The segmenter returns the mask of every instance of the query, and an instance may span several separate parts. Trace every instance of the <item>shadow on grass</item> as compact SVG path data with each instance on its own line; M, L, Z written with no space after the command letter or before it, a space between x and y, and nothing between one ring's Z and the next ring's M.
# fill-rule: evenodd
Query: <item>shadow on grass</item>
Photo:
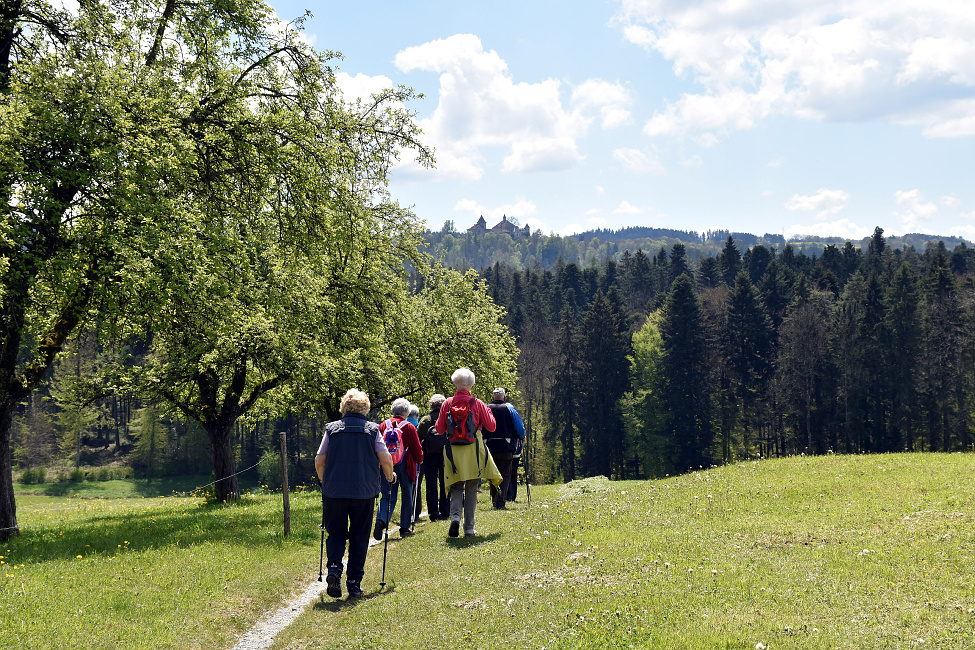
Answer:
M393 591L396 586L388 586L382 591L377 590L366 594L360 597L350 598L346 596L340 599L336 599L326 600L327 596L323 593L313 605L313 610L318 611L323 611L331 613L337 613L350 608L354 607L360 603L376 598L380 597Z
M190 475L186 476L162 477L147 479L118 479L106 481L69 481L35 484L22 492L42 496L88 498L152 498L188 494L213 481L212 475ZM245 491L258 487L259 483L258 478L241 475L238 479L240 490Z
M10 542L34 549L31 554L36 560L74 558L79 554L112 556L121 553L176 546L184 548L206 543L227 543L237 546L278 546L284 543L280 511L246 500L234 503L213 503L197 505L195 501L185 500L185 507L128 507L100 512L78 520L66 519L63 523L52 522L33 527L28 523L21 523L22 534ZM314 497L305 499L293 495L291 503L291 534L288 542L306 542L319 539L317 521L320 517L320 501ZM180 499L166 500L175 506L184 502Z
M481 544L493 541L501 537L501 532L496 532L485 535L480 534L470 537L447 538L447 544L452 547L463 549L477 546Z

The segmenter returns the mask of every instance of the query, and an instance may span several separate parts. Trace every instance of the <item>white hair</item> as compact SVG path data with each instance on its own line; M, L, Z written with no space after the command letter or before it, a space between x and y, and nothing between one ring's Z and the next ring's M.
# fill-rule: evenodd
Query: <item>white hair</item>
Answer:
M451 376L451 380L456 388L470 390L475 384L475 374L469 369L465 367L456 370Z
M402 416L406 416L409 412L411 404L406 398L398 398L391 404L391 414L395 416L399 415Z
M432 395L428 403L429 409L439 411L442 405L446 400L446 397L443 395L438 393L433 395Z
M409 417L418 417L419 415L419 408L417 405L411 404L409 408Z

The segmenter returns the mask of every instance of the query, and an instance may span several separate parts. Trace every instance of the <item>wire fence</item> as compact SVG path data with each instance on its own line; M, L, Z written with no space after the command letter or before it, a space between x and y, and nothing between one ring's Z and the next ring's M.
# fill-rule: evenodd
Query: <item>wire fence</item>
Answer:
M234 473L193 489L187 492L191 494L217 484L222 481L228 480L251 470L257 467L266 460L278 457L273 455L266 455L260 460L249 467L239 470ZM36 527L44 527L57 526L64 523L84 521L92 519L96 519L104 515L94 515L96 516L78 518L66 519ZM19 530L23 527L19 526L4 527L0 528L0 531ZM164 494L160 498L167 498Z

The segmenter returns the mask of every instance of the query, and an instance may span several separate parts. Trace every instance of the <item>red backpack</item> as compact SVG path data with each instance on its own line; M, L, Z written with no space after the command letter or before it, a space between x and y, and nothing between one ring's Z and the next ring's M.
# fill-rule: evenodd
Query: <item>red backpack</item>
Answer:
M386 447L390 454L394 465L402 461L406 451L401 428L396 426L394 420L390 419L385 422L384 440ZM402 424L406 424L405 420Z
M460 400L455 397L451 399L447 417L447 424L445 454L451 464L454 474L457 471L452 452L452 445L465 445L476 443L476 436L477 428L474 422L473 412L474 398L472 397L466 400ZM481 470L480 457L480 447L475 444L476 460L480 475Z
M450 444L467 445L476 441L476 429L473 416L473 407L474 400L472 396L469 400L465 401L454 398L451 402L447 418L447 439Z

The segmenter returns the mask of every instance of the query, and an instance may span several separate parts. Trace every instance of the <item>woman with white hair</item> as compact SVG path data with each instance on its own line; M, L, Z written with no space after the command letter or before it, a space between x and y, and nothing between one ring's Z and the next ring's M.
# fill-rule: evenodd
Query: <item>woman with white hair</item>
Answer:
M389 437L399 433L398 438L404 449L401 460L393 466L400 488L393 487L385 478L381 479L381 496L373 537L378 540L382 538L388 524L387 518L396 506L398 492L402 491L400 519L400 537L411 536L414 510L413 505L413 488L417 467L424 457L415 426L407 421L410 405L409 401L400 397L391 404L391 418L380 424L380 430L387 442L387 449L390 445Z
M493 415L484 402L472 396L470 391L475 383L475 375L469 368L459 368L450 377L456 388L455 395L443 402L435 427L438 433L447 435L447 443L444 449L445 463L445 482L449 491L450 505L449 514L451 521L448 533L450 537L458 537L462 512L464 520L464 533L466 537L475 536L475 517L478 484L481 479L489 480L496 488L500 485L502 477L483 441L481 430L494 431L497 425Z

